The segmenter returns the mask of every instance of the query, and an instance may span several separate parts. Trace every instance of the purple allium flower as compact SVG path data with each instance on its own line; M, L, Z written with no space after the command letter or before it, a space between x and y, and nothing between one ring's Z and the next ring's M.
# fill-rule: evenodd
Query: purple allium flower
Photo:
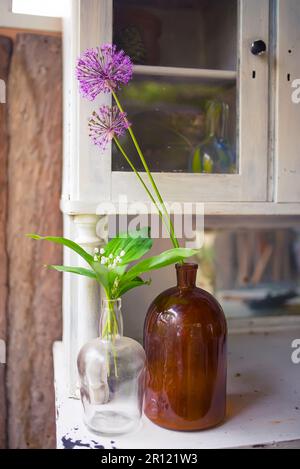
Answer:
M89 121L89 134L94 144L98 146L104 151L107 145L114 137L123 136L130 124L127 119L126 113L121 113L117 107L117 106L110 107L106 105L102 105L99 110L98 113L94 111Z
M79 81L81 95L90 100L94 100L97 95L102 92L106 93L117 90L121 85L125 85L132 79L132 63L129 57L121 50L117 52L116 45L106 44L94 49L87 49L77 61L76 72L76 76Z

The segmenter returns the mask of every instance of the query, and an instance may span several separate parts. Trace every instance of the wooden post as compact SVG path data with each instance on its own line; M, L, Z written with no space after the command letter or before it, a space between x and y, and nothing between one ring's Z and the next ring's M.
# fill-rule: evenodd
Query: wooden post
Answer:
M43 264L62 264L61 248L51 243L39 242L25 238L25 233L32 233L60 235L62 230L61 216L59 212L59 200L61 188L62 122L62 70L60 38L48 37L42 35L20 34L16 40L11 66L9 85L9 123L10 145L8 171L9 177L8 218L7 224L9 267L9 293L8 318L9 326L7 367L9 448L55 448L55 421L53 383L52 344L61 337L61 277L58 273L44 269Z
M0 104L0 197L0 262L1 266L0 273L0 340L6 341L7 317L7 303L8 263L6 243L7 202L8 180L7 175L8 153L8 143L7 114L8 106L6 93L10 59L12 48L12 41L8 38L4 37L0 37L0 80L2 80L2 90ZM6 436L7 432L6 425L6 400L5 377L5 366L0 360L0 449L5 448L6 444ZM3 342L1 347L5 347L4 342Z

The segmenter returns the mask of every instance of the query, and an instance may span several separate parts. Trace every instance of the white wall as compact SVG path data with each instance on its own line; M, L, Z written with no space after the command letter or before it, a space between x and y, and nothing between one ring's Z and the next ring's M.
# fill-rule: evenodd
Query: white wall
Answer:
M47 31L62 31L62 23L61 19L28 15L16 14L12 14L12 0L0 0L0 27L3 28L29 29Z

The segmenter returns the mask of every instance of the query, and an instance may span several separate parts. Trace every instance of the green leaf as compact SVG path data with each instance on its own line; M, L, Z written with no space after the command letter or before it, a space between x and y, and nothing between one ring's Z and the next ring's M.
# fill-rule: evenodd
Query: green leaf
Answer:
M120 254L122 250L126 253L122 258L120 265L126 265L134 261L140 259L144 255L152 248L153 242L151 238L149 237L150 233L149 227L139 230L128 233L124 233L119 235L108 243L105 248L105 256L109 256L111 254L115 256Z
M71 249L81 256L87 263L91 265L91 262L93 262L93 257L83 249L83 248L73 241L66 238L61 237L47 236L43 237L36 234L27 234L26 236L36 240L45 240L53 242L57 244L60 244L65 246Z
M153 243L152 239L148 238L134 238L129 242L128 242L124 248L125 254L122 258L121 261L121 265L124 264L128 264L139 259L145 255L152 247Z
M139 238L148 239L150 238L150 229L151 228L147 227L139 230L128 232L119 233L116 237L110 240L105 247L105 251L109 254L111 253L115 253L117 251L133 239Z
M122 263L115 268L110 270L99 262L94 260L94 258L76 243L66 238L49 236L44 237L34 234L26 235L34 239L50 241L59 244L63 245L71 249L79 255L89 264L93 271L82 267L56 266L48 266L61 272L68 272L86 276L97 280L103 287L110 298L117 278L119 282L116 293L119 297L131 289L150 283L140 278L140 274L153 270L181 261L198 253L199 250L188 249L184 248L175 248L164 252L156 256L140 261L126 272L127 265L143 256L152 246L152 241L148 236L149 228L117 237L110 241L104 250L107 257L111 252L114 255L119 255L120 251L124 250L125 254L122 258Z
M151 281L151 279L147 280L146 281L139 277L137 277L125 283L121 282L123 281L121 280L118 290L117 296L121 297L123 295L127 292L134 288L145 285L150 285Z
M164 252L160 254L141 261L128 270L124 277L123 276L124 281L128 281L140 275L149 271L159 269L166 266L179 262L189 257L191 257L199 253L199 250L184 248L175 248Z
M109 292L110 288L111 283L112 284L110 280L111 274L105 266L93 260L90 264L94 271L95 272L97 281L102 285L107 292Z
M67 272L89 277L93 279L96 279L96 274L94 271L80 267L65 266L59 265L48 265L45 267L61 272Z
M150 238L151 236L151 231L150 227L143 227L137 230L133 230L129 232L125 232L121 233L116 237L118 238L124 238L122 239L131 238Z
M44 237L34 234L28 234L27 236L33 239L40 240L45 240L59 244L63 245L71 249L83 258L91 267L95 271L96 280L107 290L109 286L108 272L106 268L98 262L95 262L92 256L83 249L83 248L73 241L66 238L49 236Z

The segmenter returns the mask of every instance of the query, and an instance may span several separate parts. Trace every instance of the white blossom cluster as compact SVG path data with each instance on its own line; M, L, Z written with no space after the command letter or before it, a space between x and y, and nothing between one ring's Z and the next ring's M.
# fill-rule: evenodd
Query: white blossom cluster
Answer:
M98 249L100 248L95 248L94 251L94 261L99 262L103 265L107 267L108 269L112 269L116 267L120 263L122 259L121 258L125 255L125 251L123 250L120 251L119 255L114 256L113 254L109 254L108 256L105 256L105 250L104 248Z

